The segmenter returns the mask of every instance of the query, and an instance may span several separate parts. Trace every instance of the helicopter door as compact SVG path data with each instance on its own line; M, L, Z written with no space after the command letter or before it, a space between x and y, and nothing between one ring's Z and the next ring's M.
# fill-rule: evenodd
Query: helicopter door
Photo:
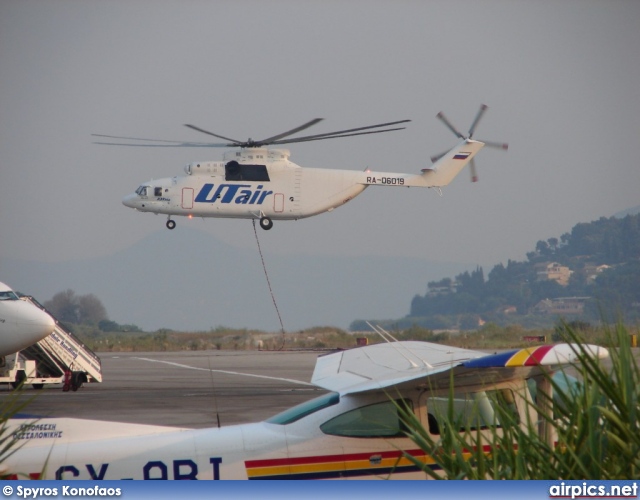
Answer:
M274 210L276 213L280 213L284 211L284 194L280 193L276 193L274 196Z
M182 203L181 207L184 209L193 209L194 192L194 188L183 188L182 191Z

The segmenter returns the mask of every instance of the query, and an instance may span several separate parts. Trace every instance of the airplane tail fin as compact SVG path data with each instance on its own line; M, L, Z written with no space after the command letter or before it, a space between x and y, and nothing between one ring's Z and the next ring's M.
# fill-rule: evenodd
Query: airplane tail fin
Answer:
M464 138L456 146L443 155L430 167L422 169L422 175L428 187L442 187L448 185L474 157L482 148L485 144L482 142Z

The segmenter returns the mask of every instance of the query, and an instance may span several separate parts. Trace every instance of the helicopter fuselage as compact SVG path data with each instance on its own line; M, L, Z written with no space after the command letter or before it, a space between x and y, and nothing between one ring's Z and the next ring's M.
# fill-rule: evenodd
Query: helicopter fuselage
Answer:
M371 185L406 187L438 187L447 184L483 146L481 142L465 140L450 151L439 170L438 163L419 174L408 174L337 169L303 168L289 160L290 152L285 149L254 148L227 152L223 161L192 162L184 168L185 175L159 179L143 184L133 193L123 198L123 204L138 211L169 215L167 226L172 230L176 225L171 216L259 219L262 229L271 229L274 220L295 220L331 211L353 199Z

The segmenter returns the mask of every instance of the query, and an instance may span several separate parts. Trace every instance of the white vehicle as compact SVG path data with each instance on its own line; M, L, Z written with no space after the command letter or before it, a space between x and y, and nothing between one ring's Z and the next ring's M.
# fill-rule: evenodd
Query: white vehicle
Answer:
M123 199L123 205L140 211L168 215L166 226L171 230L177 225L171 216L259 219L261 227L266 230L271 229L274 220L297 220L333 210L349 201L371 186L440 188L448 184L470 162L472 181L478 180L473 158L484 145L507 149L508 145L477 141L472 139L475 128L488 106L482 105L466 136L459 132L441 113L437 115L459 139L458 143L446 153L431 160L435 162L417 174L308 168L303 168L290 161L290 151L285 149L268 149L267 146L386 132L404 128L387 128L410 121L405 120L295 138L286 138L321 121L316 119L289 131L266 139L241 141L224 137L192 125L185 126L203 133L229 141L225 143L206 143L157 140L92 134L98 137L148 142L146 144L130 143L97 142L101 144L137 146L174 147L209 147L242 148L224 154L223 161L204 161L191 163L184 168L184 175L150 181L139 186L137 190Z
M541 372L576 360L571 345L542 346L490 355L481 352L422 342L405 341L367 346L319 356L312 378L313 384L330 392L262 422L209 429L192 429L94 421L69 418L18 419L9 421L8 431L15 433L21 447L2 463L3 473L11 478L72 479L90 480L151 479L191 480L248 479L424 479L426 475L402 455L404 450L428 464L435 462L407 438L394 400L404 401L436 441L439 433L438 416L449 395L450 375L454 378L456 411L465 412L472 407L481 409L474 421L491 437L492 429L501 432L494 405L501 405L517 415L522 423L538 420L532 409L527 380L539 380ZM592 356L602 358L609 355L605 349L587 345ZM537 390L550 394L548 382L539 381Z
M10 287L0 282L0 357L12 354L36 343L51 334L55 327L55 322L51 316L25 298L20 298Z

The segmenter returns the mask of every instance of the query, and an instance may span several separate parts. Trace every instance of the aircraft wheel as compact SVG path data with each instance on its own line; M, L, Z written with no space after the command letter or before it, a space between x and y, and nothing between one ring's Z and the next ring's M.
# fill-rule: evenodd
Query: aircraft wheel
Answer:
M266 230L270 230L273 226L273 222L270 218L266 217L262 217L260 220L260 225L262 229Z
M166 227L171 230L173 230L176 226L176 222L172 220L168 220L166 223Z
M27 377L26 378L26 373L21 370L16 373L15 381L10 383L13 389L17 389L23 385L24 381Z
M75 372L72 374L71 381L71 390L75 392L76 391L83 386L83 385L86 380L86 376L84 373L80 372Z

